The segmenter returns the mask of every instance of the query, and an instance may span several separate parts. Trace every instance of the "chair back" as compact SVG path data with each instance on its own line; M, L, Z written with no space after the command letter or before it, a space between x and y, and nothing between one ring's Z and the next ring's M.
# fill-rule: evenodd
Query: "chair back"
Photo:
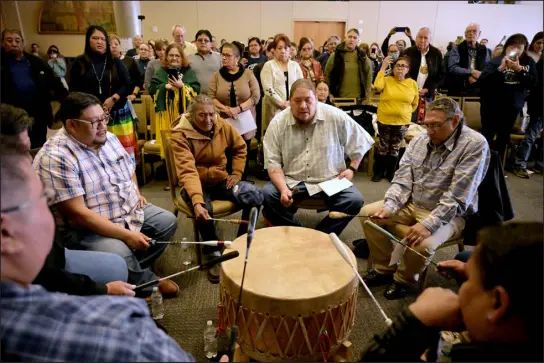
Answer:
M146 109L147 117L149 121L149 124L147 128L150 134L149 137L151 139L155 139L156 131L155 105L153 99L150 95L142 95L142 100L145 104Z
M148 139L148 129L147 129L149 122L148 122L146 106L145 100L139 99L138 98L131 102L135 112L139 121L137 125L138 127L137 131L139 139L143 139L147 141Z
M334 101L332 102L335 107L340 107L345 106L356 105L356 99L354 98L343 98L337 97L339 98L334 98Z
M178 183L177 172L174 157L172 151L171 142L172 130L161 130L162 141L165 155L165 163L167 171L169 183L172 198L174 205L177 198Z
M465 124L470 128L476 131L480 131L482 128L480 110L480 97L465 97L463 100L462 110L465 117Z
M434 98L437 99L447 97L452 99L457 102L460 108L462 109L463 105L463 98L459 96L451 96L444 94L439 94Z

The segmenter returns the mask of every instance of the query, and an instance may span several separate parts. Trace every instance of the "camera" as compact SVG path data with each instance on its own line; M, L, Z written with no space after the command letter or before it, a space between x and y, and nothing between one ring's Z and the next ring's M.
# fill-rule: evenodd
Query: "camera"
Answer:
M145 16L143 15L138 15L138 19L141 20L145 20Z

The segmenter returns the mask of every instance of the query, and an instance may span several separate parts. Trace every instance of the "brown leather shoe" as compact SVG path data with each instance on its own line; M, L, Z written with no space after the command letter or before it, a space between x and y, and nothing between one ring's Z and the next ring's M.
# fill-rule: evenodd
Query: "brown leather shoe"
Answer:
M176 297L178 294L180 290L179 286L173 281L168 279L159 282L159 289L164 298L169 298Z

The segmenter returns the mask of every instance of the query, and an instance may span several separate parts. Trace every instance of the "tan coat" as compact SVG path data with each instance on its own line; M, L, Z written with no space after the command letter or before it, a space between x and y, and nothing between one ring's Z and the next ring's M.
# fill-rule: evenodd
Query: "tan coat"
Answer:
M178 125L173 130L171 139L173 156L175 161L178 178L181 187L185 189L194 204L200 203L204 205L202 186L213 186L225 180L228 175L226 168L227 164L227 157L225 151L229 150L232 156L232 174L240 179L244 171L246 160L246 145L243 139L236 130L225 120L217 115L214 125L214 132L212 138L203 135L196 130L184 114Z

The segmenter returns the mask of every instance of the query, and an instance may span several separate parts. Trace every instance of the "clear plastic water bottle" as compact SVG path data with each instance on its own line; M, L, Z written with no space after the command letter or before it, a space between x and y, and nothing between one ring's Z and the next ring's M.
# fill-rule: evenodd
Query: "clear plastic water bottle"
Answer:
M206 328L204 332L204 348L206 357L209 359L215 358L217 355L217 347L216 330L211 320L208 320Z
M162 319L164 317L164 313L163 298L161 293L158 287L156 285L154 288L153 286L153 291L151 297L151 310L153 319L158 320Z
M182 262L184 266L188 267L192 262L191 244L182 243L181 247L182 249ZM185 242L187 241L187 238L183 238L182 241Z

